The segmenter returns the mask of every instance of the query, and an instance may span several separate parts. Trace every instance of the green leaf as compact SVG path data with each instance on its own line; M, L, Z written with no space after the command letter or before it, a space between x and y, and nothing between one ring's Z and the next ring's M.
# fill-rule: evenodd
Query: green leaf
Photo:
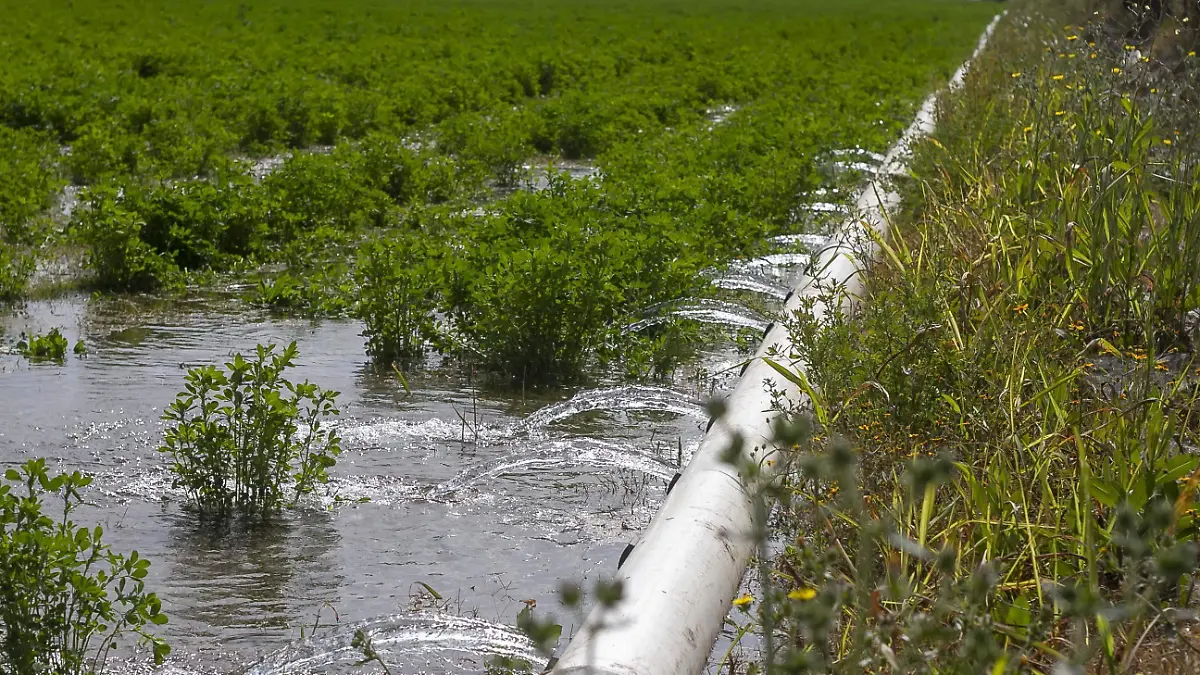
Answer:
M828 416L819 394L811 385L803 373L797 370L792 370L783 366L770 358L764 357L763 361L790 382L796 385L809 399L813 407L816 418L823 426L828 426Z
M171 646L164 641L156 639L153 646L154 660L157 665L162 665L171 651Z
M1119 487L1110 482L1103 481L1093 477L1090 487L1092 496L1101 504L1109 508L1115 508L1121 499L1122 493Z
M1030 625L1031 618L1030 603L1029 598L1024 594L1020 594L1013 602L1009 608L1006 617L1006 623L1018 627L1025 628Z
M429 584L421 581L417 581L416 584L420 586L426 590L435 600L441 600L442 596Z
M1160 469L1160 473L1156 481L1157 485L1162 485L1176 482L1183 478L1192 474L1200 462L1200 458L1190 455L1177 455L1164 462Z

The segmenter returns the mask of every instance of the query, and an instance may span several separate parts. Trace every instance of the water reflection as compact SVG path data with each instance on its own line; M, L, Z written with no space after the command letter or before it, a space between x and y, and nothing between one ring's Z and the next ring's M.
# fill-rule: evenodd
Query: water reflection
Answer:
M301 517L287 513L268 522L251 525L221 525L197 521L194 514L182 511L168 518L169 533L164 560L171 568L169 591L164 592L171 604L172 622L191 622L200 634L219 635L228 648L241 640L259 645L263 631L277 634L312 622L322 604L337 601L338 590L345 582L336 554L341 538L329 514L307 511Z

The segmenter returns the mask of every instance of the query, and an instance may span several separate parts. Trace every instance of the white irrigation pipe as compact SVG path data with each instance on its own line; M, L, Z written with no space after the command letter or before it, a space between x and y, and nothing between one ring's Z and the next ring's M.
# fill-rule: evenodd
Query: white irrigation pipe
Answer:
M735 468L721 459L736 435L744 439L748 460L761 463L776 450L770 446L771 422L775 416L766 384L796 401L801 393L760 358L792 351L787 327L779 325L768 328L763 342L728 399L726 416L711 425L694 457L615 576L623 583L623 599L612 608L595 608L554 667L553 674L593 673L597 675L694 675L702 671L736 593L755 544L752 501ZM872 228L878 237L886 235L886 214L899 204L900 197L883 179L904 172L913 142L934 130L937 92L924 102L917 116L885 158L876 177L857 194L857 216L846 221L835 233L832 245L819 255L814 274L803 277L786 304L788 314L798 309L802 298L819 296L821 289L843 288L849 297L862 292L862 261L876 254L875 237L863 237L863 227ZM948 88L961 88L968 66L985 47L1003 13L984 30L973 56L954 74ZM840 309L818 300L814 310L818 318ZM803 369L805 364L793 361L792 366Z

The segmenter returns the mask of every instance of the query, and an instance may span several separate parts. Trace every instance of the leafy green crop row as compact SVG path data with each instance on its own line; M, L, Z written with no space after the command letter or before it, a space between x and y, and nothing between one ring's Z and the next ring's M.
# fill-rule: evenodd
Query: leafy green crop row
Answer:
M158 0L132 0L121 5L95 2L47 3L35 9L0 1L20 30L0 41L0 55L23 66L0 73L0 125L34 143L48 179L1 189L44 208L63 179L89 187L67 232L86 249L96 284L111 290L155 290L187 271L249 270L264 262L288 262L293 278L311 278L369 239L400 239L363 250L356 311L368 323L369 352L383 360L423 350L429 337L502 373L532 381L576 378L598 356L618 353L631 339L619 327L651 306L699 292L698 270L760 251L765 236L795 229L795 211L815 189L846 179L831 168L830 150L853 146L881 151L907 122L921 97L960 63L993 8L955 0L852 0L842 3L722 0L613 3L555 0L533 5L508 1L390 4L371 0L180 4ZM491 188L521 184L528 163L555 157L593 159L602 174L587 183L498 197ZM263 287L274 304L322 305L304 282ZM411 277L414 307L371 285ZM263 178L249 160L266 155L280 165ZM735 110L719 121L708 113L719 105ZM7 229L29 217L20 213L4 221Z

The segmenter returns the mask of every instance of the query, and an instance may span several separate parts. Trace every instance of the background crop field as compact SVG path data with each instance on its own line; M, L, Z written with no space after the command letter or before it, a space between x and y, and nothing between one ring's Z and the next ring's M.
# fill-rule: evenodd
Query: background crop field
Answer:
M86 253L87 283L105 290L156 290L180 285L182 273L256 269L261 262L286 261L290 274L265 286L264 301L315 313L357 311L371 331L370 352L379 362L417 355L431 345L469 357L489 370L529 383L578 380L598 357L645 335L622 337L619 329L647 307L705 292L697 272L727 259L761 253L766 236L810 228L797 211L820 189L846 181L829 152L840 149L883 150L909 119L917 102L955 68L994 9L988 4L945 0L817 2L228 2L5 3L9 29L0 40L0 138L6 148L0 227L11 245L3 295L17 296L46 242L69 240ZM574 185L530 177L554 173L553 160L595 160L581 169L598 176ZM369 248L356 276L346 263L368 239L386 242ZM356 291L371 287L408 288L401 298ZM511 196L511 188L536 184L554 189ZM85 188L57 198L66 183ZM396 305L419 308L397 317Z

